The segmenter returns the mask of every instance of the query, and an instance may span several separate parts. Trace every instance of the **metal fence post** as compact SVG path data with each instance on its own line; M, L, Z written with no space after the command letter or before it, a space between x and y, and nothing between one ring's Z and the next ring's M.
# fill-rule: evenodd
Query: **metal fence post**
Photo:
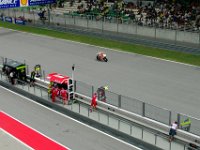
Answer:
M7 58L5 58L5 60L4 64L8 63L7 62Z
M117 19L117 34L119 31L119 23Z
M6 58L2 57L3 66L5 63L5 59Z
M65 30L67 30L67 22L66 15L64 15L65 26Z
M28 84L28 93L30 90L30 88Z
M94 86L92 86L92 93L91 98L94 92Z
M118 107L121 108L121 95L118 95Z
M135 31L136 37L138 33L136 32L138 32L137 29L138 25L137 27L137 21L135 25L136 27L135 26Z
M78 111L79 115L81 112L81 103L78 103L79 106Z
M36 24L35 17L35 11L33 11L33 24L35 25Z
M145 116L145 102L143 102L142 105L142 116Z
M177 43L177 28L175 31L175 46Z
M75 79L74 81L74 92L76 92L76 83L77 83Z
M169 126L171 123L171 117L172 113L173 112L169 111Z
M104 18L103 16L103 21L101 18L102 24L102 30L101 30L103 33L103 28Z
M43 70L43 79L45 82L45 70Z
M29 67L30 66L26 65L26 74L30 75L29 74Z
M120 120L118 118L118 130L120 130Z
M178 126L180 129L180 114L178 112L177 117Z
M155 133L155 146L157 143L157 135Z
M88 14L86 18L87 20L87 30L89 27L89 19Z

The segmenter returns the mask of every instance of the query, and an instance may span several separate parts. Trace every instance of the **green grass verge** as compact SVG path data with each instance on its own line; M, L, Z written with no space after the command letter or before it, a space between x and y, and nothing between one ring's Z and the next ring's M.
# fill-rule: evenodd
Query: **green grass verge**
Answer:
M93 45L105 47L123 51L136 53L144 55L151 56L164 59L180 62L195 65L200 66L200 56L180 52L165 50L161 50L161 49L144 46L140 45L130 44L125 43L112 40L101 39L88 36L74 34L61 32L45 29L31 27L27 26L17 25L0 21L0 26L3 27L21 31L32 33L49 36L68 40L76 41Z

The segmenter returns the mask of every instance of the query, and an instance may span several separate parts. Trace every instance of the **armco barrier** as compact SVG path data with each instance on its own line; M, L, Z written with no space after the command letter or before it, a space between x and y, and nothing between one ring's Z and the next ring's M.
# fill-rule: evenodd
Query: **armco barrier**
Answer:
M141 125L146 127L157 131L166 135L168 135L169 130L169 126L154 120L140 115L135 114L126 110L121 109L115 106L104 102L98 101L98 109L100 109L106 112L108 112L114 115L116 115L122 118L124 118L132 122L134 122ZM176 139L178 139L187 143L192 143L200 146L200 136L195 135L191 133L178 129L176 137ZM90 105L91 99L91 97L90 96L86 96L77 92L75 94L76 99L79 101L88 105ZM45 85L47 89L48 81L44 81L37 78L36 80L36 84L39 86L45 87Z
M128 141L134 145L141 147L143 149L150 150L154 149L155 150L160 150L160 148L164 149L175 150L185 150L188 144L179 140L175 140L174 142L170 143L167 141L168 137L162 134L157 131L152 131L152 130L121 117L109 112L110 111L103 110L98 106L97 110L91 113L89 110L90 101L86 102L82 102L79 100L71 105L64 105L58 102L52 103L51 100L47 94L47 88L45 91L42 84L42 89L36 86L30 88L26 83L22 82L13 86L6 80L6 76L2 75L0 77L0 85L30 98L33 100L38 102L46 106L68 115L76 119L86 122L90 125L97 128L116 136L123 139L123 140Z
M122 119L118 120L118 125L116 124L119 127L121 126L121 128L117 128L120 131L124 133L131 134L132 136L132 132L133 128L132 123L137 123L139 127L140 126L144 126L146 128L156 131L155 133L151 133L150 131L142 129L142 135L145 136L141 138L144 140L148 140L143 138L146 137L151 136L154 140L149 142L156 145L157 137L159 140L161 134L163 134L167 137L169 129L169 126L151 119L145 117L140 115L135 114L131 112L124 110L112 105L108 104L104 102L98 101L98 110L102 110L104 112L110 114L107 116L117 116ZM197 145L200 141L200 137L181 130L178 130L178 135L177 133L176 139L183 141L185 143L192 143ZM84 113L88 116L89 111L88 107L89 107L91 101L91 97L86 96L79 93L75 93L76 95L76 99L80 102L84 103L87 107L77 111ZM47 90L48 86L47 86L49 82L36 78L36 85L37 85L43 88L44 89L37 89L40 91L38 96L39 96L44 98L44 96L47 98ZM29 86L26 86L22 84L20 85L16 85L16 87L18 87L24 90L29 90ZM106 124L105 120L99 120L101 123ZM46 91L46 96L44 95L42 91ZM165 139L165 144L167 140L168 139ZM2 79L2 75L1 73L1 77ZM8 84L5 86L9 86ZM46 102L45 105L47 105ZM130 122L130 124L127 123ZM136 128L136 126L133 127Z
M50 98L47 94L47 90L43 89L43 83L42 88L41 90L41 88L37 86L31 87L26 83L22 81L18 81L19 83L20 84L11 85L6 78L7 77L0 72L0 86L2 86L29 98L31 98L31 100L35 101L50 108L65 114L73 118L85 123L113 136L114 136L133 145L136 145L132 148L135 150L140 150L142 149L138 147L142 147L145 150L149 150L153 149L156 150L160 150L160 148L141 140L136 138L125 132L124 131L124 126L121 124L117 130L111 126L107 125L105 121L106 115L110 118L113 118L112 117L116 119L116 117L109 115L106 113L98 109L98 110L92 113L89 113L89 107L87 104L79 102L74 103L71 105L64 105L57 100L57 102L53 103L52 103ZM183 145L182 147L177 150L185 150L182 148L187 146L187 145ZM145 132L152 133L148 130L147 130L141 129ZM93 118L96 116L93 114L96 114L97 119ZM123 120L119 119L122 124Z
M143 112L144 108L143 110L145 104L143 104L145 103L136 99L130 98L125 96L121 96L121 102L122 100L121 107L122 109L138 114L142 116L144 116L144 110Z
M106 95L107 99L106 103L115 106L119 109L122 109L128 111L132 113L137 114L143 117L149 118L156 121L164 124L168 126L171 122L171 111L148 104L138 100L120 95L117 94L109 91L106 91ZM90 97L91 97L93 92L97 90L97 88L80 81L76 81L75 84L75 89L77 93ZM200 136L200 120L186 115L178 115L176 117L179 124L186 118L191 118L192 124L187 132L189 132L197 135ZM42 85L46 88L48 83L45 79L45 71L43 71L43 77L37 80ZM0 57L0 66L2 66L4 62L8 61L12 60L11 59ZM25 60L24 63L26 62ZM28 71L28 66L27 69Z
M109 91L105 91L106 99L106 103L117 107L134 113L138 114L162 123L169 125L171 124L171 111L148 104L138 100L123 96L117 94ZM90 85L80 81L75 81L75 91L80 94L90 97L92 96L93 92L94 92L98 89ZM44 85L43 81L47 84L45 80L40 80L40 84Z

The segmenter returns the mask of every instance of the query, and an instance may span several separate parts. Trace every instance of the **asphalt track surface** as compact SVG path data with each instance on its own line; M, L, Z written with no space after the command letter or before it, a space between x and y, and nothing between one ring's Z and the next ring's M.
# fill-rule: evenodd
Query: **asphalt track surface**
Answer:
M27 64L29 64L32 69L34 64L42 64L43 69L50 73L51 72L59 72L67 75L71 75L71 67L73 63L76 66L74 75L75 79L98 87L104 85L108 85L110 91L111 91L137 99L154 105L172 110L174 112L180 112L191 115L200 119L200 111L199 107L200 101L200 68L195 66L186 65L148 57L136 54L124 53L92 46L48 37L32 35L33 34L23 33L6 29L0 28L0 56L5 56L20 61L26 60ZM108 63L97 62L94 57L98 51L106 51L109 61Z
M129 145L128 145L108 136L81 124L69 118L62 115L58 114L31 101L27 99L23 98L0 87L0 92L1 96L0 103L0 110L15 118L25 124L45 135L50 138L67 147L71 149L82 150L118 150L116 149L125 150L132 150L135 148Z

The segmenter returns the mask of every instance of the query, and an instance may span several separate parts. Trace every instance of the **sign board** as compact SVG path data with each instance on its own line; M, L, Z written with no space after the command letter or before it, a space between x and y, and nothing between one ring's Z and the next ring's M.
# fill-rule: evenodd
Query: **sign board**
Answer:
M5 21L8 22L12 23L12 17L5 17Z
M55 3L57 1L55 0L0 0L0 9L3 8L10 8L21 7L25 7L38 5L45 4Z
M25 20L21 18L16 18L15 20L15 24L25 25Z

